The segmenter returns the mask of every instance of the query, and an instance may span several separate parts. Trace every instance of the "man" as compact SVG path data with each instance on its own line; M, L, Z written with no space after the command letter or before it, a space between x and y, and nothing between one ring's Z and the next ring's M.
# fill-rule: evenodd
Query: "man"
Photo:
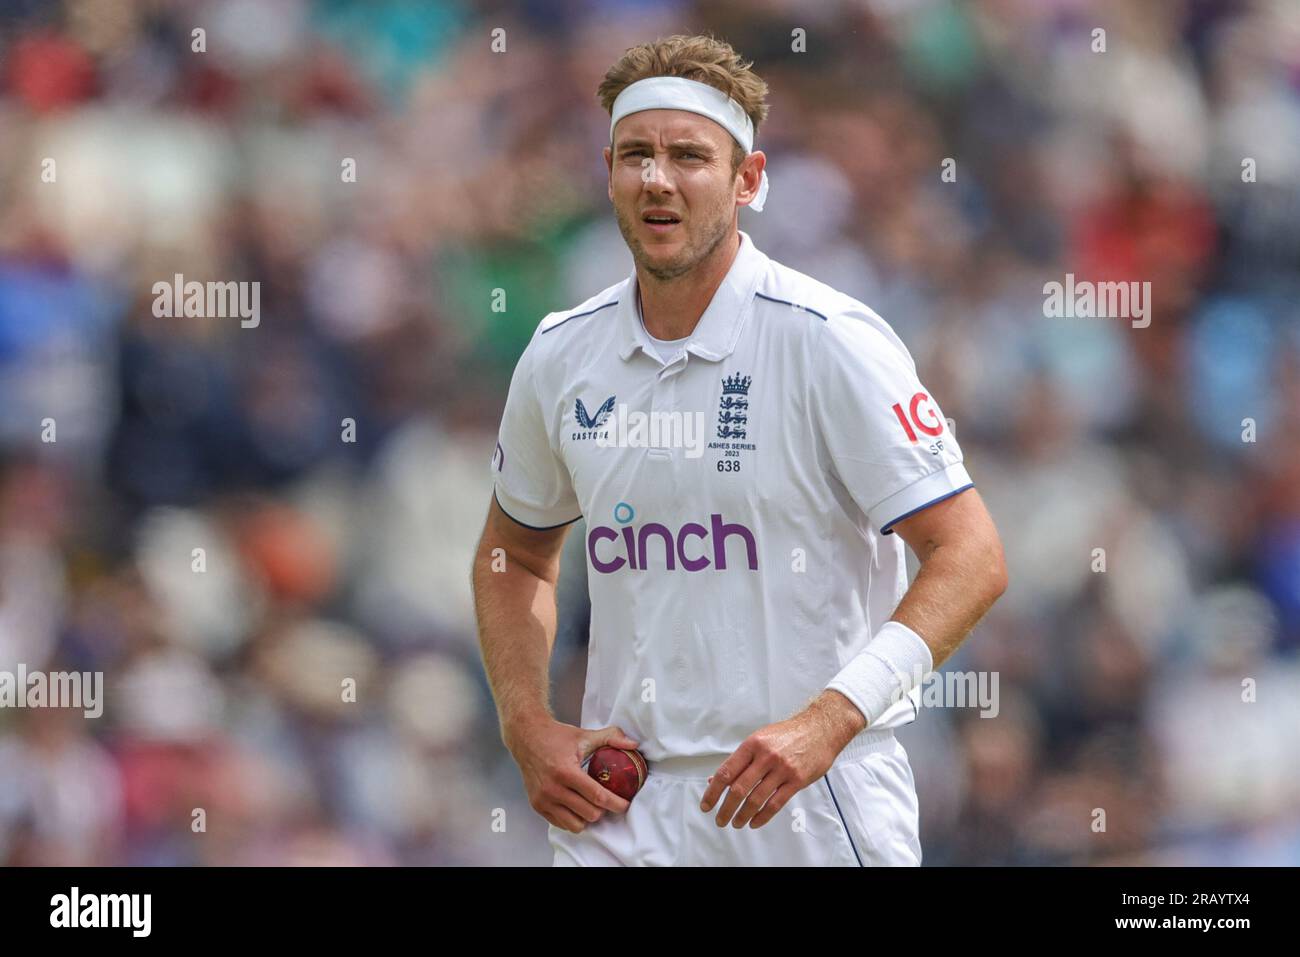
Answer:
M760 209L767 189L764 153L752 151L754 129L766 114L766 86L726 44L707 37L674 37L630 49L607 75L598 92L611 117L608 194L636 267L631 276L572 309L545 317L517 365L492 460L495 493L473 571L481 646L507 746L519 765L532 807L549 821L555 864L765 864L870 866L920 863L916 794L907 756L892 729L915 719L922 677L948 657L1007 585L1001 544L938 405L918 380L911 357L888 325L864 305L763 255L737 226L740 206ZM555 633L557 563L567 527L585 516L592 625L581 729L557 722L548 707L548 661ZM581 764L601 745L641 749L651 768L644 788L628 803L586 776ZM908 588L902 538L922 563Z

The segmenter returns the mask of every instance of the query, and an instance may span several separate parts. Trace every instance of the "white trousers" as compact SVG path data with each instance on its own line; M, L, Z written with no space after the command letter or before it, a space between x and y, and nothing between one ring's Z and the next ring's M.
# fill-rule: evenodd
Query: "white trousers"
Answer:
M551 824L548 838L555 852L553 866L920 866L921 855L915 785L907 754L891 729L863 731L842 751L828 773L795 794L775 817L761 828L718 827L715 820L726 793L708 814L699 809L708 779L728 755L668 759L651 763L648 779L625 815L608 813L577 835Z

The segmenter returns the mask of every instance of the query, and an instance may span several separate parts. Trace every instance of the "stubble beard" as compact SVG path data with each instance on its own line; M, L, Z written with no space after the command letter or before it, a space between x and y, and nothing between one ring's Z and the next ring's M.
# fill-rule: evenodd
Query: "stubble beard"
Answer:
M619 229L639 269L660 281L672 280L688 273L712 254L727 235L730 224L720 215L709 219L712 227L699 243L689 235L683 249L669 262L651 260L647 254L644 245L637 234L636 228L640 220L629 220L616 206L616 218Z

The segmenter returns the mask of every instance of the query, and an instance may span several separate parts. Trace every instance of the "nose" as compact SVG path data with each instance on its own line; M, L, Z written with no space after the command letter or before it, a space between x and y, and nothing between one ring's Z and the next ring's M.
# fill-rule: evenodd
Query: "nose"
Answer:
M662 161L660 157L657 155L644 164L642 171L642 178L646 188L661 192L672 189L672 185L667 176L667 163Z

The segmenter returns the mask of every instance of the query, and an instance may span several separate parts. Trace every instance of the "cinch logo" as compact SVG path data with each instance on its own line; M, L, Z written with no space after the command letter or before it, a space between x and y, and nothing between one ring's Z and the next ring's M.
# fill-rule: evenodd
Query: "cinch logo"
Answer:
M685 571L696 572L711 566L719 570L727 569L727 539L733 537L743 540L749 571L758 570L757 546L753 532L741 523L726 523L720 513L710 515L710 528L694 521L685 523L675 532L656 521L633 527L634 510L629 504L620 502L614 509L614 520L623 527L619 529L606 526L590 527L587 544L591 565L598 573L611 574L625 567L635 570L648 570L651 561L650 542L657 539L655 567L660 567L660 560L668 571L676 570L678 562ZM610 557L602 558L597 549L606 542L616 544L600 548Z

